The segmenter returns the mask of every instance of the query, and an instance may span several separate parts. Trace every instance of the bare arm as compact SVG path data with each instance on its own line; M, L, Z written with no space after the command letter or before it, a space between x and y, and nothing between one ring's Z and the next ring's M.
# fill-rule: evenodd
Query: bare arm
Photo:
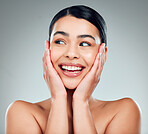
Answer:
M58 98L60 99L53 100L51 103L51 108L50 113L49 115L46 129L45 134L50 134L50 133L54 134L58 134L62 133L64 134L68 134L68 118L67 114L68 116L67 111L67 101L65 97L65 99L63 98Z
M75 92L74 91L73 100L73 114L74 118L73 120L74 128L74 132L77 134L83 133L88 134L97 134L97 130L95 127L95 125L90 111L88 101L89 103L89 99L93 91L98 83L100 79L100 78L104 63L105 63L105 45L103 42L102 45L101 44L99 52L97 55L94 64L91 69L85 77L78 86Z
M94 88L94 84L93 81L95 81L94 79L90 79L90 75L89 74L93 73L92 75L96 73L94 72L92 70L84 79L77 88L75 92L74 91L73 100L73 116L74 132L75 134L79 134L83 133L88 134L97 134L97 130L96 130L94 122L90 111L88 101L89 101L88 97L89 98ZM96 77L91 77L94 78ZM83 81L86 80L88 81ZM93 84L93 87L90 86L92 86ZM98 56L97 57L98 59Z
M77 100L74 100L73 105L73 111L74 115L73 113L74 130L75 134L85 133L86 134L97 134L97 130L96 130L94 122L89 108L89 104L86 102L81 101Z
M65 88L59 76L53 67L52 63L51 62L50 55L49 44L50 46L49 41L46 41L46 46L44 55L43 60L43 67L44 73L43 75L46 82L50 90L51 96L51 109L49 114L48 121L46 127L45 134L58 134L62 133L64 134L68 134L68 122L67 105L67 93Z

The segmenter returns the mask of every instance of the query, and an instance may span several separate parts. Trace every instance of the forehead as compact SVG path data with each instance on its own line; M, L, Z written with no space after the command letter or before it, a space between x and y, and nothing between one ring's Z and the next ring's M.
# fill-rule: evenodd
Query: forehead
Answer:
M66 16L61 18L54 24L53 28L52 33L55 33L57 31L63 31L69 33L71 35L89 34L93 35L94 36L99 36L99 32L97 28L92 24L88 21L84 19L80 19L72 16Z

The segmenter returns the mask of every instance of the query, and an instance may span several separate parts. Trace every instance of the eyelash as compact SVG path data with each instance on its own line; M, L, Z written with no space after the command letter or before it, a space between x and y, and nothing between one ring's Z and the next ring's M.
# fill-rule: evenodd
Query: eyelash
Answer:
M86 45L83 47L87 47L92 45L91 44L86 42L81 42L79 46L84 46L81 44L85 43L84 44L87 44L87 46ZM56 40L55 43L56 44L65 44L65 42L61 40ZM61 42L62 42L63 43L61 43Z
M81 47L82 45L81 44L84 44L82 43L89 45L86 47L90 46L91 46L91 44L86 42L81 42L80 45ZM85 47L87 46L83 46Z
M54 42L57 44L62 44L60 43L61 41L63 45L64 43L65 45L65 42L61 40L58 40Z

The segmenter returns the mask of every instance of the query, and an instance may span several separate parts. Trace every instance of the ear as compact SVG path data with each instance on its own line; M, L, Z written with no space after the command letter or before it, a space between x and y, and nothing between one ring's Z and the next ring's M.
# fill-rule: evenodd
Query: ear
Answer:
M105 46L105 63L107 59L107 54L108 50L107 46Z

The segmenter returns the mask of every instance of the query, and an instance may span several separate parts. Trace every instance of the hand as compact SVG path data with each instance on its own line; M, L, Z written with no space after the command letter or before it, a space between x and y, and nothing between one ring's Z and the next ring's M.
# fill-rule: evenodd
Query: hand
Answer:
M73 99L76 100L88 101L90 96L91 96L92 93L99 81L100 81L101 73L102 72L105 61L105 43L102 43L102 45L100 47L99 53L97 55L93 65L91 69L86 76L85 76L76 89L73 95Z
M62 97L66 97L67 93L65 88L62 82L62 81L59 76L57 72L54 68L51 62L50 53L49 45L50 46L48 39L46 42L46 43L44 55L42 59L43 63L43 76L50 90L52 99L56 99Z

